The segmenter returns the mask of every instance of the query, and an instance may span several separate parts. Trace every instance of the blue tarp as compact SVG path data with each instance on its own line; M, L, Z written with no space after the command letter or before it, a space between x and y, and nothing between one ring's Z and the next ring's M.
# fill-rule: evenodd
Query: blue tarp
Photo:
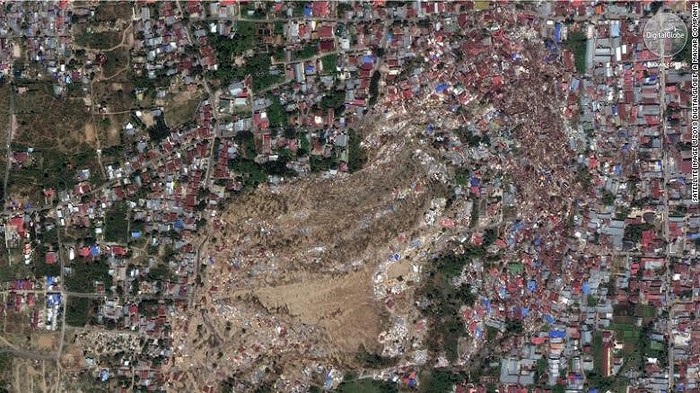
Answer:
M491 314L491 307L490 302L489 300L484 298L483 300L482 298L482 304L485 309L486 307L487 313Z
M535 280L529 280L527 284L527 289L530 291L535 291L537 287L537 284Z
M444 83L440 83L436 86L435 91L437 93L439 93L447 89L447 84L443 82Z
M565 336L565 331L561 330L550 330L549 335L549 337L554 338L564 338Z
M308 73L313 73L314 71L314 66L310 64L305 66L305 72Z
M499 296L502 298L505 298L507 294L506 288L505 287L501 287L499 292Z
M696 239L700 238L700 233L688 233L687 236L690 239Z
M590 291L589 286L587 282L583 282L582 285L582 293L585 295L589 294Z
M46 285L49 286L53 285L54 281L54 277L52 276L47 276L46 279Z
M131 237L134 238L139 238L141 236L141 232L139 231L132 231L131 233Z
M578 90L580 82L580 80L576 78L572 78L569 87L571 91L575 91Z
M362 58L362 62L365 64L369 63L373 63L375 61L375 57L371 55L364 55Z
M511 227L511 232L516 232L522 228L523 226L523 225L522 221L518 220L516 220L517 221L514 221L512 229Z
M556 42L559 43L561 40L561 23L557 22L556 24L555 22L555 30L554 37Z
M522 316L524 317L529 313L529 309L526 307L521 307L520 311Z
M620 30L621 24L619 23L614 23L610 25L610 34L611 38L615 38L620 37Z
M541 239L540 235L537 235L534 240L533 242L536 247L539 247L541 244Z
M99 249L97 245L93 245L92 247L91 245L90 252L91 256L98 256L99 254Z
M479 186L480 182L480 179L476 177L471 177L470 180L470 185L473 186Z
M305 3L304 6L304 16L309 17L312 15L312 11L311 4L309 3Z
M176 219L178 220L175 220L173 225L175 229L182 229L184 228L184 224L182 220L180 219Z
M615 174L619 175L620 173L621 175L621 164L616 164L613 169Z
M546 322L550 324L554 323L554 319L551 315L547 314L545 314L544 313L543 318Z
M476 327L475 332L476 337L479 338L481 337L482 333L482 329L480 327Z

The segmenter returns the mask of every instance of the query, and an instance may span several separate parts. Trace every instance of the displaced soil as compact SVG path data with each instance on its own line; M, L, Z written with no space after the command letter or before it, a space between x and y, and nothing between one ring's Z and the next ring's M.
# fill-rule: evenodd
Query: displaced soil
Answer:
M351 362L360 345L371 350L378 349L377 336L387 327L383 307L375 299L372 275L390 252L389 245L400 233L413 236L425 210L438 190L415 154L415 147L399 134L378 139L369 153L372 159L369 165L357 173L326 179L319 177L305 178L276 187L263 186L248 194L236 198L220 217L210 219L200 255L202 262L210 261L204 270L203 286L199 289L190 309L182 310L173 327L174 347L179 348L168 372L185 374L173 388L186 389L196 380L199 386L218 383L222 378L276 361L288 378L299 370L299 364ZM212 369L212 356L218 353L228 366L225 375ZM425 185L424 190L397 197L397 190L412 189L417 182ZM375 122L371 133L381 128Z

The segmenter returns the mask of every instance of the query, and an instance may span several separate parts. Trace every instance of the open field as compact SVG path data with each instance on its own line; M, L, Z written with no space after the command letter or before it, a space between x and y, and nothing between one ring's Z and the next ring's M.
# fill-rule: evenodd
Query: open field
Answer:
M119 1L114 1L112 2L104 2L100 3L96 10L93 20L97 22L114 22L120 20L129 20L132 16L132 6L131 2Z
M27 84L28 91L23 94L18 94L16 98L18 125L17 134L14 138L14 142L41 149L71 153L77 152L80 148L86 146L84 135L85 124L90 121L90 115L87 109L77 101L55 97L50 83L41 82Z
M203 97L201 93L197 92L183 91L167 99L164 109L166 123L170 127L176 127L185 123L193 121L198 106Z
M11 362L11 365L1 371L3 380L9 385L9 391L19 393L48 393L65 391L66 386L63 386L62 375L55 361L48 361L44 360L38 361L18 358L14 357Z

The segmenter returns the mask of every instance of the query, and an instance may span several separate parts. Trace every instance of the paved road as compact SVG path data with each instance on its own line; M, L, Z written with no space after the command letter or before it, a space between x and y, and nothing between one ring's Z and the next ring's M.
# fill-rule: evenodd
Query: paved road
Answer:
M17 120L16 122L15 104L15 100L14 85L10 84L10 89L9 112L10 114L9 118L8 131L6 143L7 154L6 167L3 186L4 196L5 200L8 196L7 188L8 184L11 164L11 153L12 155L11 144L16 130ZM4 211L6 210L6 206L2 206ZM3 199L3 204L5 205L5 201Z
M666 69L661 56L659 70L659 96L661 123L661 130L663 138L662 160L663 180L663 221L664 225L663 230L663 237L666 242L665 263L666 268L664 279L666 307L668 312L667 332L669 340L668 349L668 385L669 391L673 391L674 381L674 361L672 331L673 331L673 305L671 260L671 242L672 238L669 227L669 219L670 213L668 184L671 175L669 165L670 161L669 150L669 146L666 142L666 131L667 127L665 97L665 81Z

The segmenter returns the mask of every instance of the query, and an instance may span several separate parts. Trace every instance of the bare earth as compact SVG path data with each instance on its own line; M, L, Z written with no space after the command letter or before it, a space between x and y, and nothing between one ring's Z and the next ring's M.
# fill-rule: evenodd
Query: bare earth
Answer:
M382 305L375 301L372 275L390 251L388 245L400 232L412 236L435 191L423 167L403 138L390 137L372 149L372 163L360 172L332 179L310 178L283 185L278 188L260 188L249 195L236 198L220 217L211 219L200 257L202 261L213 261L204 271L204 286L198 289L191 308L181 311L173 324L174 347L179 349L169 367L173 390L215 385L221 380L238 372L246 372L275 358L290 379L302 366L322 362L353 362L353 355L361 345L372 350L378 349L377 337L386 326ZM396 198L396 190L411 187L417 183L423 184L426 191ZM219 358L226 367L226 371L218 369Z

